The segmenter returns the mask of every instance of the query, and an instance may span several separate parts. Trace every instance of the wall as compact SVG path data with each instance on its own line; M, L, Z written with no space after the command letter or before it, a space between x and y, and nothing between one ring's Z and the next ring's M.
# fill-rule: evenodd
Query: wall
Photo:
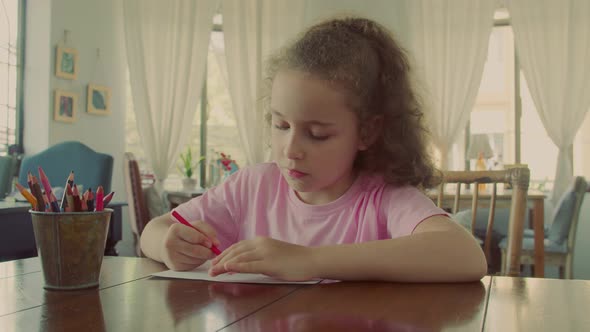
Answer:
M25 89L25 128L24 132L25 154L33 154L57 143L68 140L78 140L97 151L110 154L114 157L112 187L118 194L115 199L125 200L125 195L122 171L122 158L125 147L125 122L126 88L125 79L126 65L123 40L121 34L120 3L116 0L29 0L27 7L27 34L26 38ZM66 80L55 77L55 47L64 42L64 30L70 30L66 46L75 48L79 55L79 66L77 80ZM110 87L112 92L111 102L112 114L108 116L93 115L86 113L86 89L89 82ZM78 97L76 115L77 121L72 124L53 121L53 98L55 88L77 93ZM97 62L97 48L100 48L100 60Z

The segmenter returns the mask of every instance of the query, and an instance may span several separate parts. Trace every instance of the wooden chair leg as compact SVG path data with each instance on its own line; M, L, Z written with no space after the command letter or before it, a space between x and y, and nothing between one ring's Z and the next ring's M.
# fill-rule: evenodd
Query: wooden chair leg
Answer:
M500 274L502 275L506 275L506 251L507 250L503 249L501 251L501 264L500 268L501 268Z
M573 269L572 258L568 255L565 262L565 279L573 279Z

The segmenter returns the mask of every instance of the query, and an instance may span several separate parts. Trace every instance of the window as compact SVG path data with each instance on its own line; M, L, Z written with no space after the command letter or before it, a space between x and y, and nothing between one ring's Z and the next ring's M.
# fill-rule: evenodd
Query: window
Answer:
M214 28L211 34L207 63L206 79L202 93L200 107L196 109L190 139L188 145L192 150L193 154L207 155L208 160L217 153L222 152L234 159L240 167L245 166L246 158L240 144L240 140L235 119L232 110L232 105L227 82L227 71L226 67L223 34L221 27L221 15L215 15L214 20ZM126 150L133 153L138 161L142 170L149 170L141 144L135 121L131 93L131 89L128 87L127 104L126 133ZM180 182L182 175L178 168L174 166L168 175L168 182L173 185ZM196 170L201 183L208 180L200 176L200 171ZM186 146L182 151L186 151Z
M21 103L19 102L21 75L22 77L22 52L18 52L23 42L19 40L20 36L20 30L24 20L22 20L24 10L21 7L22 1L8 0L0 0L0 155L5 155L8 151L8 146L21 143L17 136L21 119L19 107Z
M490 38L487 57L480 87L474 108L472 112L467 130L468 136L472 134L488 134L495 155L488 160L488 166L493 169L502 169L504 164L520 163L527 164L531 172L531 188L546 190L552 189L553 181L556 172L558 149L549 137L541 121L529 91L525 77L516 60L514 35L511 27L507 22L508 15L506 9L499 14L505 15L498 21L498 12L496 18L499 23L493 28ZM574 163L578 173L582 167L579 161L584 158L582 144L588 144L577 139L574 144ZM470 160L470 169L474 169L475 160ZM588 123L589 115L585 117Z

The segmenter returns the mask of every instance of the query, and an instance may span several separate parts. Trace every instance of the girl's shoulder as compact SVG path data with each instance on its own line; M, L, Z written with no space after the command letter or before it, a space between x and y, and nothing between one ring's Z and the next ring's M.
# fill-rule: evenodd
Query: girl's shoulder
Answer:
M371 195L378 195L383 206L387 206L393 202L409 202L417 200L423 200L427 197L421 190L414 186L408 185L396 185L388 183L384 180L382 176L376 175L366 175L362 177L361 184L362 192Z

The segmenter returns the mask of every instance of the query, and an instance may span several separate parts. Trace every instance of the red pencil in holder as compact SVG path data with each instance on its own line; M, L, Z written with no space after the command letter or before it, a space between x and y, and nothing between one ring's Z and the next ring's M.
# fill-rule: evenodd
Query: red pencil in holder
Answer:
M96 189L95 206L95 211L102 211L104 208L103 200L104 196L104 190L102 186L98 186L97 191Z

